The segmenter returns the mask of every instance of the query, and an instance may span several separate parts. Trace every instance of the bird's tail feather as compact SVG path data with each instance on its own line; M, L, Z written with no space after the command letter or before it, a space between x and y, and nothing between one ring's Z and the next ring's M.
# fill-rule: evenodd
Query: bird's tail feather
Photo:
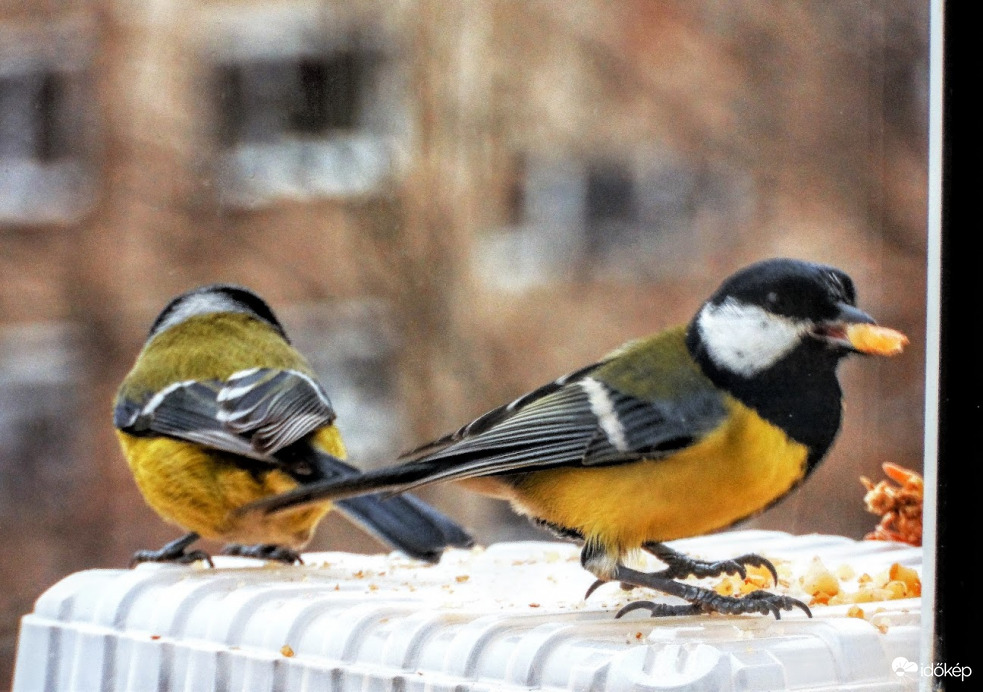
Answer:
M406 467L373 471L362 474L345 462L318 450L315 463L330 476L323 480L302 484L293 490L257 501L236 510L240 514L258 513L270 514L312 502L335 501L336 507L347 517L371 534L413 558L436 563L446 547L471 547L474 541L471 536L453 520L415 496L395 494L403 487L419 479L422 472Z
M433 472L433 466L420 463L380 469L349 475L338 476L303 484L293 490L259 500L244 506L239 512L245 514L256 512L268 515L313 502L336 501L367 495L378 494L395 495ZM346 464L347 469L355 470Z
M367 531L410 557L431 562L438 562L446 547L469 547L474 544L472 537L452 520L418 498L410 495L400 495L389 497L374 494L340 500L336 504L338 510Z

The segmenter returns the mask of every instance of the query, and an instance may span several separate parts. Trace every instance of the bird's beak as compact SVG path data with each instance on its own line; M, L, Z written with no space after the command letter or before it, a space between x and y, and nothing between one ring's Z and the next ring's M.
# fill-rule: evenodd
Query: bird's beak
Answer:
M905 335L894 329L878 326L871 316L852 305L840 303L839 312L835 318L816 325L812 332L813 336L834 346L853 352L883 356L892 356L900 354L909 341Z

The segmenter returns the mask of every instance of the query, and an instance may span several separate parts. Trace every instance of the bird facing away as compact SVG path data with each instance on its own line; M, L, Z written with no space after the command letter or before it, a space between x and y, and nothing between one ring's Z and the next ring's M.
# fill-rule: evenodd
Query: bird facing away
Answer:
M133 562L156 561L188 562L211 558L201 550L185 551L200 537L229 543L224 553L294 562L332 505L327 501L274 516L246 517L233 512L247 503L310 483L359 475L356 468L344 462L345 451L327 394L306 359L291 344L279 322L263 299L246 288L222 284L197 288L174 298L156 318L142 351L118 390L113 420L122 449L144 499L163 519L190 532L160 549L136 552ZM387 500L368 495L336 502L337 508L369 533L414 558L436 562L447 546L471 546L471 537L446 516L409 494Z
M619 614L642 607L655 615L707 612L780 614L782 610L809 609L798 600L761 590L733 598L677 579L746 573L745 566L764 566L778 579L772 563L754 554L717 562L696 561L670 548L664 542L723 529L764 510L796 488L824 458L840 428L842 405L836 366L848 354L894 355L908 342L901 333L879 326L858 307L851 277L836 268L792 259L773 259L750 265L726 279L687 324L625 345L607 356L485 414L452 433L410 451L399 465L353 477L325 480L252 504L243 513L268 516L327 498L341 498L382 491L397 494L431 483L455 481L475 491L509 500L515 509L561 536L582 542L581 563L598 579L588 592L610 580L626 587L649 587L685 600L684 606L638 601L627 605ZM638 549L651 553L667 565L662 571L646 573L627 567L625 559Z

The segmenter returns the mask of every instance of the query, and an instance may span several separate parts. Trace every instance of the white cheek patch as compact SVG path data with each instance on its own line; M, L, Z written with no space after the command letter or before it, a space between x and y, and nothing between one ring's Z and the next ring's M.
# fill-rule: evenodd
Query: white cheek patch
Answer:
M751 376L772 366L795 348L810 328L811 323L773 314L760 307L743 303L733 298L729 298L719 305L707 304L700 313L696 324L709 356L718 367L746 377Z

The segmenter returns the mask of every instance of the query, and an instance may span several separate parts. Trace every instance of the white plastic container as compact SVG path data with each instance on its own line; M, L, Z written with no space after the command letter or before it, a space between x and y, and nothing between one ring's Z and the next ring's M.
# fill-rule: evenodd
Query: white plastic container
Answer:
M653 592L623 592L616 583L603 586L585 602L583 596L593 578L580 567L577 546L561 543L509 543L482 550L449 552L438 566L430 566L395 555L307 554L305 566L282 567L242 558L216 558L216 568L144 564L132 570L94 570L73 574L50 588L22 620L14 680L15 692L67 690L376 690L429 691L557 689L610 691L689 690L917 690L918 677L891 668L897 658L918 662L920 605L919 598L861 604L866 617L848 617L848 606L814 606L812 620L799 611L784 613L781 620L759 615L650 618L640 611L615 620L617 608L637 598L670 601ZM921 550L892 543L858 542L838 537L750 531L728 533L672 543L678 550L704 558L726 558L753 551L777 561L781 571L795 575L817 555L832 569L846 564L858 574L883 572L892 562L920 569ZM783 590L795 596L794 583Z

